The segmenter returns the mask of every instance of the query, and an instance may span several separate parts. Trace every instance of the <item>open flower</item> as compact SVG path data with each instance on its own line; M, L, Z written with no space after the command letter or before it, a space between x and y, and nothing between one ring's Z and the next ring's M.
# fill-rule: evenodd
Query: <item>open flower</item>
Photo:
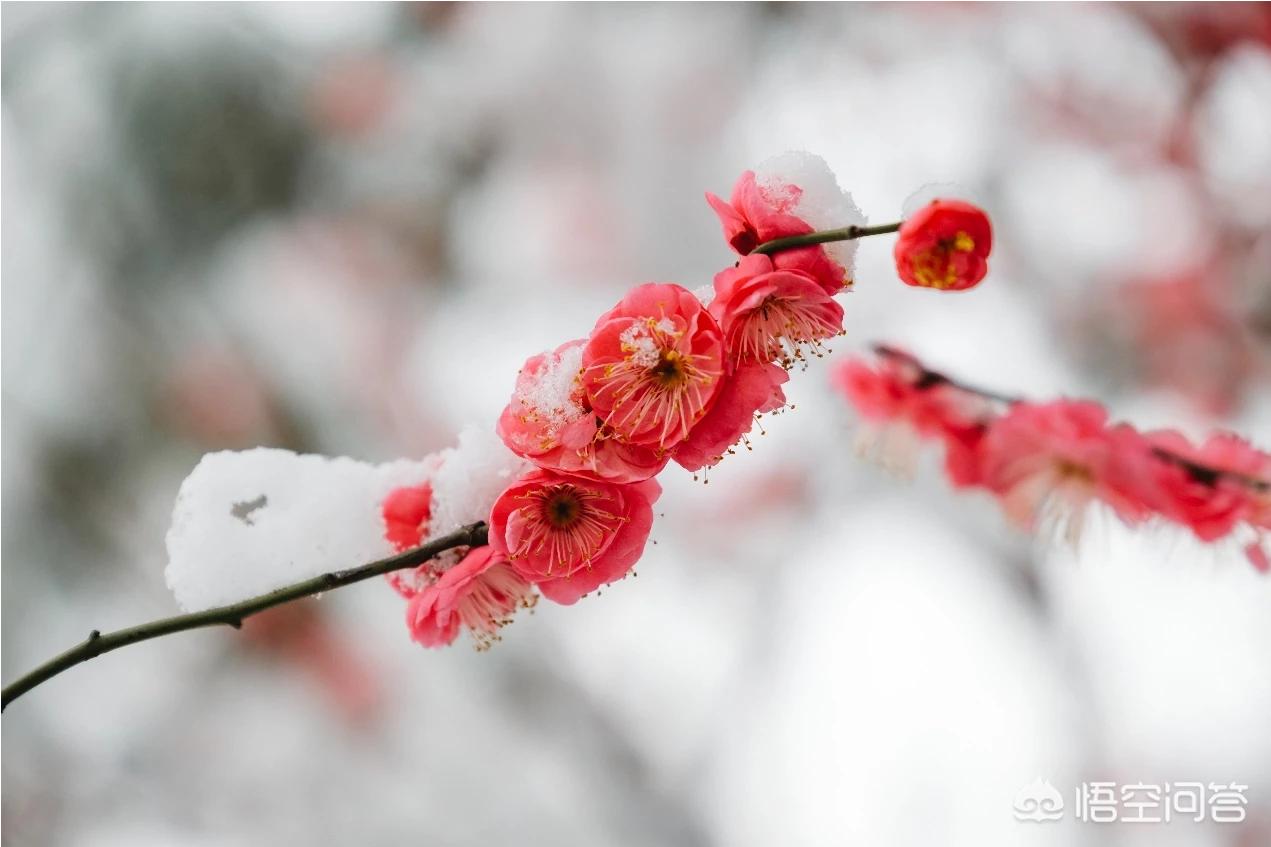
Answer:
M675 284L644 284L633 289L615 308L601 317L583 351L581 379L588 403L604 428L626 444L656 449L660 456L680 442L707 411L717 392L724 373L722 330L694 294Z
M597 587L623 578L642 554L652 523L652 505L662 492L655 480L632 484L617 484L573 477L546 470L529 471L507 489L493 505L489 522L490 546L507 556L514 570L525 580L536 584L543 595L558 603L571 604Z
M987 260L992 244L991 224L985 212L972 204L958 200L936 199L924 206L902 224L894 250L898 275L907 285L945 290L961 290L973 287L983 279L987 272Z
M776 270L771 259L764 255L752 255L742 259L737 266L720 272L714 279L715 295L709 309L723 330L731 360L763 363L776 362L787 368L803 358L803 349L808 348L819 353L821 341L842 334L843 309L809 274L795 270Z
M519 372L514 395L498 421L497 432L511 451L541 467L590 478L626 482L637 482L652 477L666 465L668 458L651 447L624 443L615 438L596 416L582 388L581 378L584 340L575 340L562 345L553 352L540 354L529 359Z
M425 647L446 646L453 642L462 626L470 631L479 649L485 649L498 639L498 630L510 622L512 613L519 607L532 605L533 597L530 584L510 567L505 556L487 545L473 549L457 564L441 573L437 579L412 597L407 606L406 620L413 639Z
M1101 405L1086 401L1061 400L1043 404L1018 403L992 425L982 443L983 483L998 495L1008 516L1024 527L1033 528L1045 520L1065 525L1070 540L1076 541L1086 507L1096 499L1109 505L1124 522L1134 525L1151 512L1141 495L1149 452L1141 434L1128 426L1107 427L1107 413Z
M737 253L746 256L760 244L774 239L822 230L865 224L866 220L848 194L840 189L824 159L807 153L791 152L767 160L754 171L745 171L737 182L728 203L710 192L705 197L720 219L726 240ZM856 246L852 239L838 242L782 250L772 257L777 269L800 270L807 273L832 294L851 284Z

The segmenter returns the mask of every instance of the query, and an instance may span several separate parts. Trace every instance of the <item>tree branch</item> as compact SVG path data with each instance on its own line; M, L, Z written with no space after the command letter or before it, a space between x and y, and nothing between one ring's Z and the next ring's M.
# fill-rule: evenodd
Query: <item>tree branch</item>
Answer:
M889 224L867 227L852 226L803 234L775 239L762 243L751 251L752 254L770 254L782 250L818 244L856 239L869 236L897 232L901 226L901 221Z
M991 391L956 380L927 367L914 356L885 344L876 344L872 346L875 353L886 358L903 361L919 372L918 386L923 388L944 385L966 393L976 395L1008 406L1024 402L1024 398ZM1271 492L1271 481L1235 471L1206 465L1163 448L1152 446L1151 451L1156 458L1185 469L1194 480L1212 488L1220 479L1227 479L1234 483L1262 493Z
M163 619L105 634L93 629L85 641L48 661L3 688L0 711L23 694L68 669L105 653L136 643L187 630L223 625L239 628L245 618L282 604L359 582L394 571L417 566L450 549L485 545L488 541L486 524L476 523L397 555L356 567L324 574L233 604Z

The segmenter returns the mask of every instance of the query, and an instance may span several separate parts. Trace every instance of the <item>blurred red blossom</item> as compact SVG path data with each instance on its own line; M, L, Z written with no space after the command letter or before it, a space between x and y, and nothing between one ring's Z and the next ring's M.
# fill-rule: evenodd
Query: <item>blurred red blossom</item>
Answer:
M924 439L941 441L946 447L946 469L954 485L979 487L994 493L1010 518L1027 529L1064 529L1075 538L1088 505L1098 501L1106 505L1125 523L1134 526L1153 519L1180 525L1208 543L1238 533L1255 537L1244 549L1254 567L1266 571L1267 556L1262 544L1271 526L1271 456L1233 433L1216 432L1198 447L1175 431L1142 434L1128 423L1110 423L1106 410L1097 402L1064 399L1038 404L970 388L927 368L911 355L880 346L880 362L846 361L835 370L835 382L863 419L875 425L902 426Z
M987 430L986 422L992 414L989 403L982 398L959 391L947 382L925 380L925 372L917 361L902 353L882 357L876 364L853 358L845 361L833 370L832 378L835 384L850 400L864 419L877 426L898 425L912 428L920 437L940 439L946 447L946 469L952 481L959 487L977 484L982 480L978 446Z
M1260 451L1242 437L1228 432L1214 432L1201 445L1195 445L1179 432L1170 430L1147 433L1145 437L1160 457L1174 460L1151 462L1152 474L1147 492L1155 509L1171 520L1189 527L1201 540L1212 541L1227 535L1242 520L1265 524L1268 516L1257 513L1267 505L1267 498L1262 498L1261 507L1244 480L1271 478L1271 455Z
M1256 350L1238 310L1234 307L1232 293L1218 262L1211 263L1210 268L1165 279L1129 281L1122 287L1117 316L1130 336L1130 355L1138 364L1141 378L1147 385L1173 388L1209 414L1227 415L1236 407L1247 382L1254 376L1257 367Z
M982 484L998 496L1007 514L1024 528L1035 529L1046 508L1059 509L1059 516L1076 515L1096 499L1110 506L1127 524L1140 523L1149 513L1139 478L1150 458L1139 434L1127 426L1108 427L1106 410L1096 402L1064 399L1040 404L1016 403L989 428L981 447Z
M242 632L250 649L263 658L273 661L282 669L298 671L310 680L328 703L343 717L353 724L365 724L374 716L382 701L383 688L379 677L365 656L361 655L352 641L345 637L343 628L333 623L320 604L307 601L282 605L243 619Z

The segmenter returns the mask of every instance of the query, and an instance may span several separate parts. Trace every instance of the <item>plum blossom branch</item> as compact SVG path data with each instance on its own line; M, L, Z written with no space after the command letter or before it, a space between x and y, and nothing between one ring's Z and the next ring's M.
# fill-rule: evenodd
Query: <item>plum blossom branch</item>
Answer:
M273 607L396 571L417 566L448 550L461 547L479 547L487 544L487 527L480 521L396 555L359 566L316 576L237 603L158 620L104 634L94 629L83 642L48 661L3 688L0 711L23 694L76 665L125 646L192 629L223 625L240 628L243 620Z
M850 226L773 239L757 246L751 252L757 254L769 255L782 250L834 242L853 240L869 236L893 233L900 230L902 222L873 226Z
M912 355L885 344L876 344L871 347L876 354L885 358L903 362L919 374L915 387L924 388L942 385L998 403L1009 405L1025 402L1025 398L995 392L954 379L938 371L930 369ZM1228 469L1214 467L1184 456L1159 446L1150 446L1150 452L1159 459L1184 469L1196 481L1211 486L1221 479L1225 479L1260 493L1271 491L1271 481Z
M874 348L880 362L844 361L835 373L835 382L865 423L858 448L907 463L915 438L943 445L945 473L954 488L984 490L996 498L1009 520L1024 530L1077 544L1088 507L1098 502L1128 527L1168 524L1185 528L1203 544L1229 539L1242 543L1246 558L1259 573L1271 573L1271 557L1265 544L1271 536L1271 456L1237 434L1219 429L1197 443L1175 430L1138 431L1132 424L1110 420L1107 410L1095 401L1065 398L1040 403L1000 394L956 381L921 364L914 356L883 344Z
M1199 482L1212 486L1222 477L1261 493L1271 492L1271 481L1266 480L1226 469L1215 468L1187 458L1160 447L1152 447L1151 451L1157 458L1181 467Z
M981 397L991 401L1007 405L1024 401L1023 397L1004 394L986 389L953 379L941 372L930 369L914 356L884 343L873 344L871 349L878 355L890 359L903 362L920 374L914 387L927 388L939 385L946 385L961 391Z
M758 416L787 406L783 387L796 363L842 332L843 308L833 297L852 284L857 238L896 232L897 274L906 285L957 291L976 286L986 275L992 228L985 212L962 201L936 199L903 222L866 227L864 216L821 158L795 152L773 158L740 176L729 202L707 193L727 242L742 260L715 275L708 298L673 282L637 285L598 320L591 334L529 359L518 374L515 391L493 429L494 453L474 441L435 457L415 482L394 489L378 503L384 536L401 554L360 567L327 573L242 602L107 633L92 632L88 639L7 686L0 707L74 665L127 645L190 629L219 625L240 626L243 619L271 607L383 574L407 603L406 624L416 642L429 647L448 645L466 628L484 650L518 609L532 606L539 596L567 606L631 573L648 540L661 487L655 477L672 461L691 473L716 464L746 438ZM222 537L198 512L196 493L220 479L215 469L244 456L207 456L183 484L173 519L183 542L169 564L169 576L219 564L205 551ZM252 451L244 466L271 482L279 467L326 467L325 460ZM479 516L489 520L415 548L432 523L452 526ZM455 547L471 548L457 561L429 562L437 554ZM263 496L230 510L239 519L265 503ZM395 572L414 567L417 571L404 579Z

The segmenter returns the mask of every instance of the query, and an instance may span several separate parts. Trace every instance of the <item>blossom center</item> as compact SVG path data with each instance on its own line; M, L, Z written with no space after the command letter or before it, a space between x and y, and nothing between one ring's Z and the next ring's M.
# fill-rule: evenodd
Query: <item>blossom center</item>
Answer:
M951 288L958 280L958 270L952 259L954 253L971 253L975 248L975 241L966 231L959 231L952 237L939 240L935 246L916 254L913 259L913 274L922 286L940 289Z
M545 506L545 510L548 521L555 529L566 529L572 525L578 520L581 507L581 503L572 489L563 488L548 499Z
M750 254L755 248L759 246L760 242L757 232L748 225L745 229L733 236L730 243L737 253L744 256Z
M676 350L661 350L658 363L651 368L650 373L664 388L678 388L688 380L688 372L689 364L683 354Z
M602 419L606 428L627 438L636 433L664 448L682 440L706 404L711 386L720 374L709 366L710 357L685 348L684 332L670 317L636 319L619 337L623 359L592 365L592 373L599 372L593 395L595 405L608 407Z
M951 287L956 281L956 269L949 260L949 252L940 246L921 252L914 257L913 264L913 275L923 286L940 289Z
M958 231L954 237L950 239L945 239L940 242L941 249L947 254L953 252L971 252L975 247L975 241L964 231Z
M547 575L561 574L566 576L582 567L589 567L592 559L604 546L607 540L626 519L603 508L604 494L567 484L548 486L520 495L528 503L521 510L524 521L524 532L517 548L510 553L514 559L529 555L540 556L545 559L543 572Z
M1066 459L1057 459L1055 467L1055 471L1060 480L1093 484L1096 478L1090 468L1072 460Z

